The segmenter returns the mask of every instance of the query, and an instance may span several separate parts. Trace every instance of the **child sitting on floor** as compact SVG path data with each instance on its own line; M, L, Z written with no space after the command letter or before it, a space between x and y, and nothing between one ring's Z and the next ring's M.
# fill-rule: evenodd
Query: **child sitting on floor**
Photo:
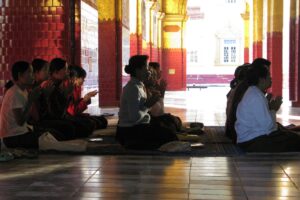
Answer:
M27 122L33 103L37 101L41 93L41 88L34 88L28 95L27 88L31 87L33 82L32 67L28 62L22 61L18 61L12 67L12 76L15 84L10 88L9 88L4 97L0 113L0 136L4 144L9 150L13 152L13 156L18 157L33 157L37 155L37 151L28 151L28 149L33 149L37 150L39 148L43 149L48 148L57 150L75 150L75 151L84 150L85 147L81 145L80 147L76 146L76 149L73 149L74 145L61 143L56 139L58 136L52 133L39 133L29 128Z

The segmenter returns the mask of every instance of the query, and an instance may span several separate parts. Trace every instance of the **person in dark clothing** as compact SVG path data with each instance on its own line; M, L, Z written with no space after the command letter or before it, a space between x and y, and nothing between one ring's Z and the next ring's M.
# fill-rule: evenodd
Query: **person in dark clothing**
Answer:
M97 129L102 129L106 128L108 123L106 118L103 116L97 116L91 115L87 113L83 113L91 102L91 98L98 94L97 90L86 93L82 99L81 96L81 88L85 80L86 76L86 72L82 67L76 66L70 66L69 68L70 76L71 83L72 83L74 88L73 91L67 110L68 115L72 116L76 116L76 117L85 119L91 121L94 125L96 130Z
M41 83L42 94L40 102L40 106L39 110L40 116L40 120L39 124L43 126L47 126L51 122L51 127L60 131L67 127L69 132L65 132L63 140L66 140L85 137L91 135L94 129L93 125L87 120L83 120L67 114L67 108L69 104L73 91L73 84L70 83L68 72L68 66L66 61L60 58L54 58L50 63L49 69L50 77L49 79ZM54 128L52 125L57 125Z

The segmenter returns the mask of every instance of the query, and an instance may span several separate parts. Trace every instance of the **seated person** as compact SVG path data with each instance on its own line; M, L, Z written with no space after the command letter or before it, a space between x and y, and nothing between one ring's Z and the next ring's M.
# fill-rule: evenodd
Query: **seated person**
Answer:
M137 149L157 149L162 145L172 141L177 141L178 139L175 133L169 129L158 125L153 125L151 122L151 117L148 112L151 107L159 100L160 96L154 95L148 98L143 81L149 78L148 63L148 56L144 55L137 55L131 57L129 60L129 64L125 66L125 72L131 76L130 80L123 89L120 105L119 116L119 120L117 128L116 137L120 144L128 148Z
M271 62L263 58L256 58L253 62L253 63L249 65L245 64L237 68L235 75L237 78L231 82L231 89L227 95L226 119L225 126L225 132L226 136L230 138L235 145L237 141L237 139L235 127L236 117L236 113L237 107L242 98L249 86L246 77L248 70L251 66L262 65L268 68L269 70Z
M32 90L29 96L26 88L31 85L33 81L32 74L32 66L28 62L20 61L15 63L12 67L12 75L14 82L13 86L9 88L4 96L1 109L0 120L0 135L3 140L4 144L9 148L19 148L38 149L38 134L29 129L27 125L27 121L32 105L38 98L40 94L40 89Z
M81 97L81 88L85 80L86 76L86 72L82 67L76 66L70 66L69 68L71 84L73 84L74 90L73 88L73 93L67 109L68 114L72 116L82 117L83 118L89 120L95 125L95 129L102 129L106 128L108 123L106 118L103 116L94 116L90 115L87 113L83 113L87 108L88 104L92 103L91 102L91 98L98 94L98 92L97 91L93 91L89 92L82 98Z
M50 62L49 71L50 76L49 79L43 82L40 86L42 90L42 94L40 100L40 105L39 109L40 119L39 123L42 127L46 127L53 128L61 131L59 132L64 133L64 138L61 140L66 140L85 137L91 135L94 129L93 125L90 121L76 118L75 116L71 116L67 114L67 108L69 104L73 91L73 84L71 84L68 75L68 66L66 61L60 58L55 58ZM68 131L62 132L66 127Z
M236 143L236 133L234 128L234 124L236 120L235 114L237 105L241 99L241 98L245 92L248 87L248 84L244 81L248 69L250 65L250 64L246 63L242 65L237 67L234 74L234 78L230 83L230 88L231 88L227 95L226 116L225 128L225 132L226 136L233 140L233 143Z
M144 81L144 84L146 88L148 98L149 97L153 95L155 95L160 97L158 101L154 103L149 110L149 114L151 115L151 119L153 124L159 124L176 132L180 132L182 128L182 122L180 118L169 113L165 113L164 108L164 95L166 90L167 82L163 79L161 79L161 75L160 64L156 62L150 62L149 64L149 68L150 74L148 79Z
M281 152L300 151L300 136L294 132L277 126L276 119L276 112L280 108L282 101L282 97L276 97L269 100L265 97L265 92L271 85L271 79L268 67L260 63L252 63L252 67L247 71L247 81L249 86L242 98L237 107L236 116L235 128L237 135L237 143L242 149L248 152Z
M29 87L29 91L37 87L39 87L42 82L48 79L48 70L49 66L48 62L42 59L34 59L32 62L33 72L34 80L32 85L30 89ZM34 124L39 121L39 103L38 101L34 103L31 110L30 115L28 122L28 123L33 125Z
M34 59L32 62L33 71L34 77L34 83L33 87L39 86L42 82L48 79L49 75L49 64L46 60L40 59Z

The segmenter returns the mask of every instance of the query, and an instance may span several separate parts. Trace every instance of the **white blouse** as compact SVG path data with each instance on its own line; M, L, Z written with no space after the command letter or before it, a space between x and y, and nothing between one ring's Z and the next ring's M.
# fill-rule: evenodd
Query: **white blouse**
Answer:
M236 117L237 119L235 123L235 127L237 134L237 143L242 143L263 135L267 135L276 130L277 130L276 117L276 113L274 110L270 110L268 102L264 94L260 89L255 86L250 86L247 90L237 108Z
M120 105L118 126L123 127L130 127L139 124L146 123L150 123L150 116L148 113L149 109L144 105L147 99L147 95L143 82L140 81L133 77L132 76L130 80L123 89Z

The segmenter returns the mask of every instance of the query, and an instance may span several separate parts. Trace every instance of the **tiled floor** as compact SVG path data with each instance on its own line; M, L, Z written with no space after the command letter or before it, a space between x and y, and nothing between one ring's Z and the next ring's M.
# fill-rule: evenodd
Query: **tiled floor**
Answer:
M154 156L94 156L60 155L42 155L37 159L24 159L14 160L0 164L0 200L13 199L29 200L40 199L84 199L88 200L97 199L137 199L141 200L174 199L202 199L207 200L214 199L225 200L229 199L270 200L285 199L300 200L300 154L279 154L271 156L266 154L242 156L238 157L178 157L172 156L168 157ZM168 93L166 97L166 104L174 107L166 109L181 116L184 120L195 121L201 121L208 125L224 125L224 104L222 95L227 93L223 88L215 88L210 90ZM281 111L284 123L300 123L297 117L300 113L298 109L291 109L284 105ZM101 112L112 112L117 113L117 109L102 109ZM116 118L109 121L115 123ZM98 109L92 112L100 112Z

